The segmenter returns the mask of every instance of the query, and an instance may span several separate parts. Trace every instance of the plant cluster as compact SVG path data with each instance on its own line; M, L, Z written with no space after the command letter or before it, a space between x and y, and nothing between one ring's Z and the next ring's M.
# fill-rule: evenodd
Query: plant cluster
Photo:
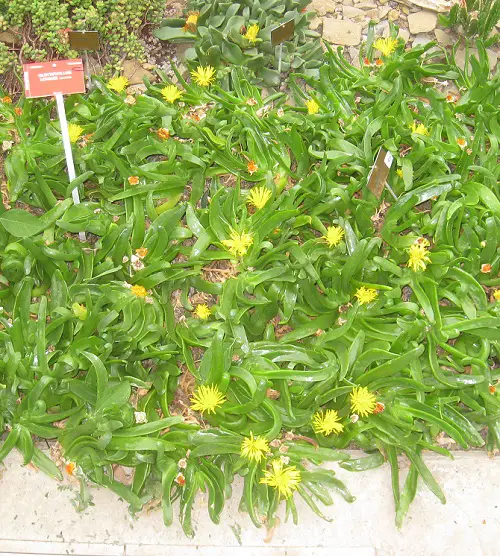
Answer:
M140 31L145 24L157 23L162 16L163 4L160 0L144 2L140 0L75 0L71 2L60 0L0 0L0 12L3 14L0 25L2 29L15 28L15 32L22 36L23 42L19 55L15 56L13 50L8 51L3 43L0 47L0 75L11 69L13 62L26 62L43 60L49 57L75 57L79 54L70 49L67 30L94 30L100 33L103 55L110 65L109 69L116 68L124 58L136 58L143 61L144 49L140 39Z
M461 26L466 37L478 37L484 40L486 46L498 43L498 33L491 34L500 20L500 0L462 0L453 5L450 11L447 15L440 15L440 20L441 24L451 27Z
M68 185L58 123L50 100L2 100L0 132L9 189L2 194L11 207L0 214L0 339L0 431L5 432L0 461L15 447L38 468L59 479L65 474L112 489L137 511L153 498L161 498L165 524L173 522L173 502L179 498L179 517L186 535L194 535L191 512L198 490L208 493L208 515L217 524L236 475L244 478L241 506L257 526L273 526L281 500L296 523L295 497L300 496L319 516L335 491L351 503L353 495L321 462L336 461L353 473L390 463L397 524L401 524L421 482L444 503L446 497L421 456L426 449L452 457L446 446L500 448L500 277L499 125L498 121L499 77L490 75L485 47L461 71L451 59L438 64L429 44L407 50L397 36L375 40L370 30L360 70L347 63L340 53L329 49L317 78L298 73L291 82L294 106L283 91L264 98L239 67L231 69L231 91L220 87L220 75L211 67L197 66L189 82L149 84L144 95L127 95L126 80L99 81L91 94L66 98L78 178ZM366 188L368 173L381 146L393 154L394 164L388 179L395 201L386 189L379 200ZM35 438L52 439L60 467L36 446ZM399 458L411 462L404 484L399 483ZM443 92L441 80L456 81L461 95ZM354 444L366 452L354 460L342 450ZM135 469L130 482L117 472L121 465ZM69 192L77 186L83 203L74 206Z
M154 33L160 39L179 43L194 42L194 46L188 49L184 55L189 62L207 64L217 67L221 65L246 67L254 77L253 82L275 87L280 85L279 58L276 47L271 44L271 31L281 24L293 20L295 24L295 36L282 44L282 72L299 71L310 76L317 76L323 55L318 33L307 28L313 12L306 12L307 0L242 0L238 2L190 0L185 18L166 19Z

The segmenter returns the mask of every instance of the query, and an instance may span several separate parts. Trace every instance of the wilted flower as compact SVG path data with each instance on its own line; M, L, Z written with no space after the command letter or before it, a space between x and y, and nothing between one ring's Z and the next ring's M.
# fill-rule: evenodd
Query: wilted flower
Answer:
M7 96L5 96L2 98L2 102L5 104L12 104L12 100L11 97Z
M146 413L141 411L135 411L134 414L135 423L138 424L146 424L148 421Z
M73 314L80 320L82 321L86 320L88 312L86 306L75 302L72 305Z
M136 104L136 102L137 102L135 97L131 95L127 95L125 99L124 98L124 103L131 106Z
M137 271L144 270L145 266L141 258L136 255L131 255L131 263L134 270Z
M11 149L13 145L13 141L8 141L6 140L2 142L2 148L3 152L5 152Z
M17 116L21 116L23 114L23 110L19 107L15 107L17 108L14 108L14 111Z
M252 160L248 162L247 167L247 171L252 175L260 169L258 167L253 160Z
M170 133L168 129L164 128L159 128L156 133L157 133L158 138L165 140L169 138L170 138Z

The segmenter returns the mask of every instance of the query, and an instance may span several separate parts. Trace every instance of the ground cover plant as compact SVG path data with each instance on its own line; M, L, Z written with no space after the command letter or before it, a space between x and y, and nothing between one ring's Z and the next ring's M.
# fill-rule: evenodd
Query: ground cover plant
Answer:
M308 23L314 16L314 12L307 10L308 0L244 0L237 2L191 0L188 4L187 17L166 19L154 33L156 37L176 43L189 43L193 45L186 50L185 56L188 61L214 66L244 66L247 70L247 77L252 76L250 81L276 87L280 84L279 63L280 56L278 47L271 45L271 31L283 22L294 21L295 31L293 38L284 42L281 51L281 68L282 72L297 71L312 76L317 76L323 55L318 33L308 28Z
M401 524L420 483L444 502L446 497L424 462L422 452L428 449L450 457L449 446L484 447L493 454L500 446L499 352L500 322L498 147L498 75L491 75L482 43L462 72L447 54L432 51L432 44L407 50L394 29L389 39L375 38L371 30L358 69L347 63L339 52L328 49L318 76L292 74L289 91L264 96L239 67L231 69L231 91L220 87L228 70L195 65L188 82L148 84L144 95L127 94L125 80L96 81L93 92L65 99L78 179L69 185L58 125L52 101L2 98L0 140L6 153L0 235L0 340L0 462L13 448L47 474L60 479L65 472L81 481L81 507L89 501L88 482L106 486L128 502L133 513L160 498L166 525L173 521L173 503L179 498L179 517L186 535L195 534L190 514L198 490L208 493L208 516L217 523L236 475L245 480L241 506L257 527L274 525L280 501L296 523L295 497L302 497L319 516L335 492L351 503L354 496L321 462L335 461L354 473L390 463L397 525ZM365 187L375 156L382 146L395 156L386 189L379 200ZM411 463L403 483L398 475L401 458ZM51 441L51 459L36 442L37 438ZM344 448L360 447L366 455L352 459ZM83 203L74 206L69 192L77 186ZM446 93L444 82L456 82L460 94Z

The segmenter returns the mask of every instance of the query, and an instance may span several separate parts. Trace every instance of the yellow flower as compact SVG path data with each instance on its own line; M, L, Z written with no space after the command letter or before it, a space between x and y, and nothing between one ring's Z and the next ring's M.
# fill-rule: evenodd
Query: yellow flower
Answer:
M306 103L306 106L308 110L308 114L316 114L318 113L320 108L317 102L313 99L309 99Z
M247 253L248 249L253 243L253 239L252 234L244 232L239 233L233 229L230 234L230 240L222 240L222 242L227 249L232 254L236 256L243 256Z
M414 133L419 134L427 136L429 135L429 130L422 123L418 123L414 121L411 126L409 126L413 134Z
M128 80L127 78L123 76L118 76L120 77L115 77L111 79L108 83L108 88L120 93L128 86Z
M215 413L216 409L226 401L225 397L219 389L217 385L208 386L202 385L197 388L197 390L191 398L191 409L203 413L205 412L210 413Z
M251 191L247 199L247 203L253 206L257 209L263 208L269 200L271 196L271 191L265 187L254 187Z
M387 38L381 38L377 39L374 43L374 47L381 52L383 56L388 56L394 52L398 44L398 40L394 38L389 37Z
M323 239L327 242L329 247L332 248L339 244L344 236L344 231L341 227L333 225L327 228L327 234L320 238Z
M463 149L467 146L467 142L465 138L461 137L458 137L456 141L457 145L462 149Z
M397 172L397 175L401 178L403 178L403 173L402 169L397 169L396 174Z
M363 286L356 291L355 296L358 300L360 305L368 304L377 298L378 294L376 289L370 288L366 288Z
M209 307L205 304L198 304L194 312L194 315L198 318L202 320L206 320L211 316L211 312Z
M500 301L500 289L496 289L493 293L493 296L496 301Z
M131 291L135 296L140 297L146 297L147 293L147 289L142 286L138 285L135 285L131 287Z
M161 93L165 101L172 104L176 101L181 98L184 93L180 90L174 85L169 85L164 87L161 91Z
M366 416L373 413L376 407L376 399L375 395L370 392L366 387L354 387L354 388L350 395L350 403L352 411L362 417Z
M276 459L271 462L271 470L265 470L263 479L261 478L260 482L278 490L280 496L287 498L291 496L294 490L296 490L301 481L301 475L299 470L297 470L295 466L284 466L283 462L279 459Z
M83 128L80 125L72 123L68 123L68 130L69 138L71 143L76 143L78 139L79 139L83 132Z
M183 31L186 32L195 32L197 27L197 23L199 16L199 12L189 12L184 26L183 27Z
M252 432L250 432L250 436L246 438L242 441L241 448L241 456L249 460L253 461L260 462L263 457L265 458L265 454L269 451L269 446L267 441L264 437L258 436L254 437Z
M244 36L246 39L253 43L255 43L260 29L258 25L257 24L253 24L248 28L246 33Z
M427 265L431 260L428 255L429 252L427 248L430 244L425 238L418 238L413 245L410 246L409 251L409 259L406 265L416 272L420 270L425 271Z
M191 75L194 81L199 85L203 87L207 87L211 85L215 80L215 76L216 72L215 68L209 65L205 67L199 65L195 71L191 71Z
M338 434L343 431L343 425L339 422L340 418L338 415L337 411L328 409L326 412L316 412L314 415L312 425L313 423L313 428L316 433L325 435L325 436L329 435L333 433Z

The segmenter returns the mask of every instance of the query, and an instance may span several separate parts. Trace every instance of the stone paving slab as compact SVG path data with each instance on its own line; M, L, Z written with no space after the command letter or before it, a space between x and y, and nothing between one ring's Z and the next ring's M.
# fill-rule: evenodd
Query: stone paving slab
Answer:
M106 489L92 489L94 505L81 513L77 513L72 504L77 489L67 483L59 484L29 467L21 467L21 457L10 455L0 479L0 554L111 556L157 556L181 554L187 556L392 556L405 555L440 556L447 553L456 556L495 556L499 554L498 539L500 528L500 459L489 459L484 452L457 452L454 461L432 454L427 455L426 461L447 495L447 504L443 505L421 484L403 529L399 532L394 525L394 510L388 465L363 473L350 473L333 464L338 476L345 481L357 500L352 505L339 498L324 512L333 520L330 524L319 519L297 498L300 523L298 527L284 522L267 540L265 529L255 529L246 515L237 511L242 483L235 482L235 495L224 510L220 526L213 525L205 510L206 500L200 495L193 513L196 535L194 539L186 539L177 521L167 530L163 525L160 510L133 519L127 511L127 505Z

